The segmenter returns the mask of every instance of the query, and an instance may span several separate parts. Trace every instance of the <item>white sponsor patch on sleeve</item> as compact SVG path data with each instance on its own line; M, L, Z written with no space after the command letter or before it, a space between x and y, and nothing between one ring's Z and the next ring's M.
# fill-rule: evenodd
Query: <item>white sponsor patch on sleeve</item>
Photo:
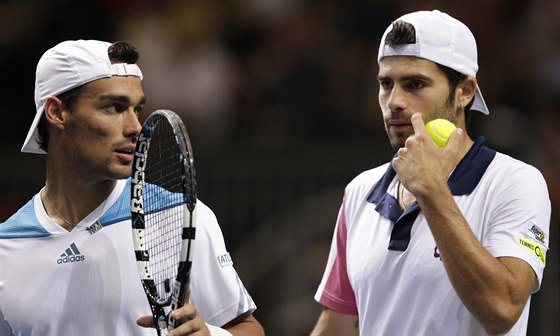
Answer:
M218 262L221 267L225 267L233 265L233 261L232 260L229 252L222 255L217 256Z

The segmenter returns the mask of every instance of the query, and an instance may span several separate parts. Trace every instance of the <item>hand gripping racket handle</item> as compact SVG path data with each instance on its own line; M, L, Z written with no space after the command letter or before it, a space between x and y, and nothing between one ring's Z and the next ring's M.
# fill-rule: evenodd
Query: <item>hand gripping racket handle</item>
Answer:
M183 246L181 253L181 260L186 260L180 263L179 269L174 283L172 296L171 297L171 311L181 307L184 305L186 296L190 282L190 272L192 263L194 248L194 238L197 220L197 208L193 206L184 205L184 210L185 214L183 218L189 219L187 223L183 228L183 239L187 239L187 247ZM179 325L183 321L174 319L169 315L169 322L168 327L170 331Z

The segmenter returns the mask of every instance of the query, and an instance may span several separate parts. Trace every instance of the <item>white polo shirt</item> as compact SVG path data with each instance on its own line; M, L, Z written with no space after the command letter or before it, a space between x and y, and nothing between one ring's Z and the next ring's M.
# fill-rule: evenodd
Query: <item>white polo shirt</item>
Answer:
M458 298L448 278L429 227L417 204L414 204L401 215L395 192L396 176L391 164L387 164L359 174L347 187L338 218L325 273L315 296L318 302L335 311L359 316L359 330L362 335L484 335L485 331ZM483 146L483 138L479 138L448 180L454 199L475 235L487 250L495 257L509 256L524 260L532 267L537 277L534 291L538 290L542 278L548 246L551 207L546 184L540 172L533 167ZM520 318L508 334L521 335L526 333L529 311L529 301Z
M84 219L69 233L48 217L42 204L39 192L35 197L4 223L0 224L0 335L73 335L155 335L155 329L141 328L135 324L138 317L152 314L139 277L135 259L130 218L130 180L122 180L105 202ZM208 324L221 326L245 312L254 311L256 307L234 269L215 215L206 205L198 200L198 222L191 283L191 301ZM86 229L98 220L103 225L102 229L92 234Z

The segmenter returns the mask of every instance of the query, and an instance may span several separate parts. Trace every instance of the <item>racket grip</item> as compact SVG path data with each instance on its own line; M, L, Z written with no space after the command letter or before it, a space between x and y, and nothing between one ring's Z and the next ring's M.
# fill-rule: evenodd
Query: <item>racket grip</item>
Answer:
M172 298L171 305L171 311L172 311L181 307L184 305L186 293L188 285L176 279L173 288ZM173 329L181 324L181 320L173 319L170 314L169 318L168 331Z
M157 322L158 324L158 329L157 327L158 332L158 336L166 336L168 333L168 325L166 321L165 317L160 317Z

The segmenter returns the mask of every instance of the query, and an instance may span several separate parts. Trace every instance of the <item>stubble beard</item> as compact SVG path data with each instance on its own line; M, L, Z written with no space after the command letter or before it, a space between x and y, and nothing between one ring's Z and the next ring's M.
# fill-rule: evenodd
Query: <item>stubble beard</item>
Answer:
M424 123L427 123L432 120L440 118L448 120L457 125L457 114L454 110L455 100L454 96L450 93L446 100L440 107L436 109L436 112L430 114L428 120L424 120ZM387 132L392 149L396 152L401 148L405 146L405 141L411 136L415 133L407 134L403 133L399 134L390 134L387 129Z

